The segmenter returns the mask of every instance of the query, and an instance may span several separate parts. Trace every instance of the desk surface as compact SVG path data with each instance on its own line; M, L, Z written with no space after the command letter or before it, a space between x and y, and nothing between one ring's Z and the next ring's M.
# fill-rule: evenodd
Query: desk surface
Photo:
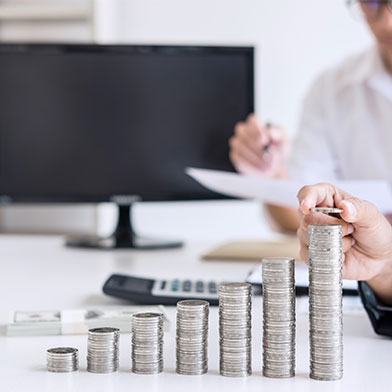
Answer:
M208 391L212 390L259 391L332 391L365 390L390 391L390 374L392 367L392 341L375 335L364 312L354 315L344 315L344 379L336 382L320 382L308 379L308 327L306 314L297 314L297 365L295 378L284 380L269 379L261 376L261 319L260 298L256 297L253 304L253 375L243 379L226 378L218 375L218 329L217 308L211 308L209 348L209 372L202 376L180 376L175 373L175 309L168 306L167 311L171 320L170 331L165 334L164 356L165 368L162 374L151 376L143 376L130 373L130 334L122 334L120 341L120 370L117 374L99 375L86 373L86 336L14 337L0 336L0 369L1 391L96 391L139 391L143 388L147 391ZM97 305L124 304L125 302L104 296L101 290L103 282L110 273L117 272L145 276L206 278L217 277L226 280L238 280L246 277L248 270L255 264L246 262L224 262L201 261L198 256L212 245L207 243L191 244L182 249L150 252L132 251L101 251L68 249L64 248L62 239L54 237L0 236L0 256L2 271L0 278L0 324L8 321L8 311L71 308L83 308ZM53 374L45 370L45 352L47 348L60 345L74 346L80 349L80 369L77 373Z

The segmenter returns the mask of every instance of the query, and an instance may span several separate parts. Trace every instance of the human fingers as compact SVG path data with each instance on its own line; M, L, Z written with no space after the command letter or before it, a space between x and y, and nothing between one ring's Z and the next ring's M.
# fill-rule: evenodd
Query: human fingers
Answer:
M267 123L263 124L262 120L253 114L248 116L246 123L248 132L253 138L260 137L262 147L266 147L270 145L273 141L273 135L275 135L275 128L271 123ZM280 132L277 129L276 132Z
M274 125L267 123L265 127L266 127L266 131L268 135L270 143L275 144L283 144L287 142L288 140L287 136L283 129Z
M351 235L353 231L353 229L351 225L346 225L348 226L344 229L343 238L343 244L342 244L344 252L348 250L350 247L354 245L355 241ZM301 244L303 244L307 246L309 245L309 234L307 226L302 225L301 224L297 230L297 236ZM343 225L342 227L342 232L343 230Z
M263 143L262 138L261 131L253 132L250 125L246 123L238 123L235 127L235 134L234 138L239 140L257 155L262 156L263 152Z
M262 121L253 113L249 115L248 116L245 123L248 132L251 137L261 137L264 142L264 137L263 133L265 133L265 130Z
M366 228L373 227L377 223L385 219L385 218L375 206L371 203L365 200L361 200L354 197L352 197L347 199L343 200L339 203L338 207L343 209L341 216L345 221L350 222L356 226Z
M300 242L300 256L301 260L305 262L307 264L309 264L308 255L309 250L308 237L307 233L300 229L298 229L297 234L298 237ZM347 236L342 239L342 249L343 255L351 249L355 244L355 241L351 236Z
M247 148L247 146L238 139L231 138L230 143L230 158L237 170L242 171L241 168L245 166L246 167L251 167L256 170L261 171L260 165L262 164L262 159L256 154L251 150Z
M337 218L323 213L317 212L312 212L307 215L302 215L300 226L307 230L309 225L342 225L342 237L350 235L354 232L354 228L352 224L347 222L342 219Z
M351 197L352 196L348 194L330 184L326 183L319 183L321 184L311 185L305 186L301 188L297 195L301 211L306 215L310 213L312 208L319 206L324 206L333 207L338 205L343 199Z

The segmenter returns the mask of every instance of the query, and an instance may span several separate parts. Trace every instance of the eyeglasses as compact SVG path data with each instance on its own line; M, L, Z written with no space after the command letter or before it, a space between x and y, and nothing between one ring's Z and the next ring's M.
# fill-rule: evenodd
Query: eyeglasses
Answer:
M392 14L392 0L346 0L348 6L353 14L356 18L361 17L365 17L369 21L374 21L378 19L383 14L384 9L388 9Z

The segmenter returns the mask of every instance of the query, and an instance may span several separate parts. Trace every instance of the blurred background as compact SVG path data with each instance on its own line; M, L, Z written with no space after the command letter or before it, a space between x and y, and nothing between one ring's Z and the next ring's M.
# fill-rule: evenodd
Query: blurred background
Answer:
M256 112L263 120L282 125L292 139L295 135L303 97L315 77L323 70L337 63L350 54L366 49L372 42L365 25L351 16L344 0L282 0L278 1L264 0L197 0L27 0L0 0L0 42L75 42L151 44L250 45L256 46L256 79L255 92ZM142 203L135 208L135 223L144 222L140 229L154 235L155 220L161 218L171 222L168 235L197 238L204 236L204 224L213 216L215 238L220 239L221 228L225 228L225 236L246 237L257 235L262 210L257 202L225 201L202 202ZM0 231L5 232L57 233L90 232L105 234L111 231L115 211L111 205L45 206L13 205L0 208ZM198 220L190 224L174 218L182 216L187 208L199 209ZM229 207L236 216L236 220L226 213ZM165 204L171 208L160 208Z

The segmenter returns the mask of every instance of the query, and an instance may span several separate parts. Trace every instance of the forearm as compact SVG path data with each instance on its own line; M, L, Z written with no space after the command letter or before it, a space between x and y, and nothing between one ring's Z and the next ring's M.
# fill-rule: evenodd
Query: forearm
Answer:
M291 232L295 232L299 225L299 218L297 210L293 208L285 207L277 205L266 204L266 208L270 215L279 226L279 228L285 231Z
M271 217L278 225L280 230L289 232L293 233L296 232L299 226L299 217L297 209L283 206L279 205L270 204L266 204L265 206L268 212ZM276 175L275 178L284 180L289 178L289 177L286 165L284 164Z

